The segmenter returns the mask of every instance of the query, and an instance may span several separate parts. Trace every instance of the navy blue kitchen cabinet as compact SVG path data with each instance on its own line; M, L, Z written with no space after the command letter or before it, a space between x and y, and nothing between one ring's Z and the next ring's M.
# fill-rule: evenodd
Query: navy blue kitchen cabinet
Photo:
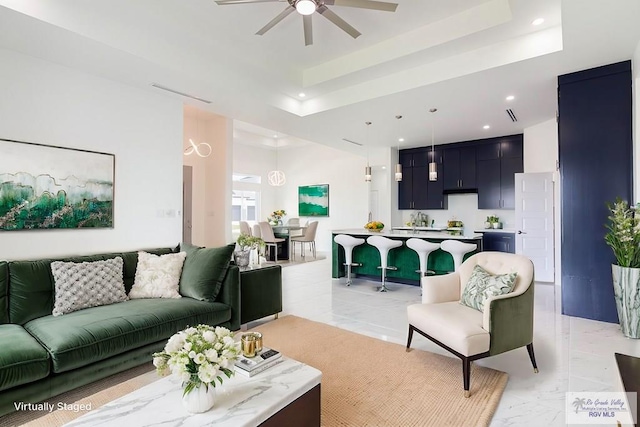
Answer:
M608 212L606 204L619 197L632 203L633 190L632 137L632 84L631 61L618 63L564 75L558 77L559 135L559 160L562 188L561 212L562 314L615 323L618 319L613 291L611 265L615 260L612 251L604 242Z
M523 134L499 138L495 138L490 141L477 147L477 173L478 209L515 209L515 186L514 174L523 172Z

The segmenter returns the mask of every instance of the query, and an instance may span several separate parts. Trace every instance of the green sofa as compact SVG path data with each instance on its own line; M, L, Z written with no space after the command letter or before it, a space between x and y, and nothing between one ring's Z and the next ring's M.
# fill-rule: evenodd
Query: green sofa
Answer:
M162 349L170 336L186 327L202 323L224 326L232 330L240 330L240 291L238 267L231 265L226 271L221 288L214 302L206 302L183 296L178 299L138 299L84 309L55 317L51 315L54 299L54 283L50 265L55 259L44 260L0 262L0 416L15 411L14 402L37 402L150 361L152 353ZM137 263L137 252L125 252L61 259L61 261L79 262L104 260L120 256L124 260L123 274L127 294L133 285ZM144 251L158 255L174 252L170 247Z

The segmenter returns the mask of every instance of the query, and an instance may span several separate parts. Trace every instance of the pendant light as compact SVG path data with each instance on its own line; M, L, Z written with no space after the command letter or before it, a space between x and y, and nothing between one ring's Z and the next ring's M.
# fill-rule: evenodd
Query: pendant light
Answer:
M197 144L194 142L192 138L189 138L189 144L191 145L184 150L184 155L188 156L194 153L201 157L206 158L212 154L212 147L208 143L204 142ZM200 137L200 128L199 111L196 115L196 135Z
M433 114L437 111L436 107L429 110L432 115L432 153L431 160L432 160L429 164L429 181L437 181L438 176L437 169L437 163L435 158L434 145L434 118Z
M402 175L402 166L400 162L399 153L399 145L400 139L398 136L397 152L398 150L398 162L395 166L395 181L398 182L402 181L403 176ZM399 115L395 116L399 123L399 120L402 119L403 115ZM398 129L399 131L400 127L398 123Z
M277 135L274 135L275 144L276 150L276 169L269 172L267 177L269 185L274 186L281 186L285 184L286 182L285 172L278 170L278 142Z
M372 170L369 164L369 150L368 146L369 138L369 126L373 123L368 121L364 123L367 125L366 137L367 147L367 164L365 168L365 182L371 182L372 178Z

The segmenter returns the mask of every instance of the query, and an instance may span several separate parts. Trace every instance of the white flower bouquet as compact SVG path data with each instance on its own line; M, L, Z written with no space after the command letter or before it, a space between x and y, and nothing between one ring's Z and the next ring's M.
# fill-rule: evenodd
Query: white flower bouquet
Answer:
M240 353L240 343L235 341L232 333L229 329L222 327L215 327L202 324L195 327L190 327L173 335L168 341L163 352L153 353L153 363L158 373L163 376L171 373L182 380L185 395L202 385L216 387L216 379L221 385L223 381L222 372L229 378L234 374L233 366Z

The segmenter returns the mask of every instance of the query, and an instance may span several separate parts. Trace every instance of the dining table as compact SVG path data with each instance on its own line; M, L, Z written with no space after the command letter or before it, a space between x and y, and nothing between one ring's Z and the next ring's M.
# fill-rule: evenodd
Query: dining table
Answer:
M291 237L294 237L303 235L307 227L302 225L271 225L275 237L286 239L283 243L282 253L286 256L282 258L279 254L279 259L286 259L288 260L292 258L292 254ZM292 234L292 232L296 232L301 230L301 234Z

